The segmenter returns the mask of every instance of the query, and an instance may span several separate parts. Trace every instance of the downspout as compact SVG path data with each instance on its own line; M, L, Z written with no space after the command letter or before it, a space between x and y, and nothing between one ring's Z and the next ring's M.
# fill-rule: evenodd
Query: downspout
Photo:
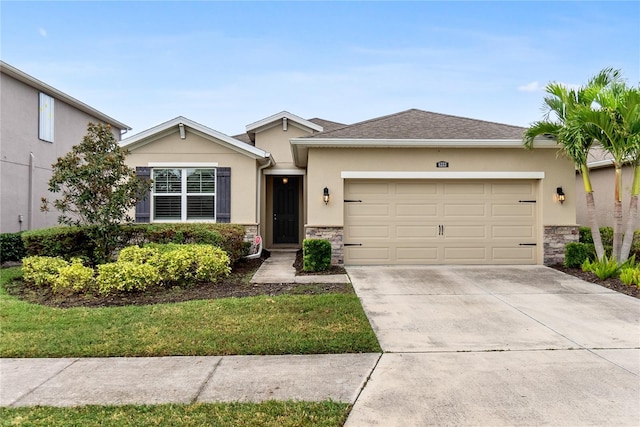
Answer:
M33 193L34 177L33 179L34 171L34 156L33 152L30 152L29 164L28 195L28 208L27 229L30 230L32 229L33 218Z
M257 235L261 235L261 223L260 219L261 207L261 183L262 171L268 167L275 165L273 159L270 153L266 153L268 154L267 163L263 165L258 168L257 179L257 187L256 195L257 193L256 208Z

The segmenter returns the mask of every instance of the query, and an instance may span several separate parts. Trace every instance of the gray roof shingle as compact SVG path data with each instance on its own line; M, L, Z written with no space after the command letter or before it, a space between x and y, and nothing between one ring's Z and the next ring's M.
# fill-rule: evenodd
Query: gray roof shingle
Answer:
M364 121L350 125L324 131L308 136L308 138L355 139L450 139L459 140L490 139L502 140L507 139L521 139L526 128L515 126L455 116L436 113L415 109L405 111Z

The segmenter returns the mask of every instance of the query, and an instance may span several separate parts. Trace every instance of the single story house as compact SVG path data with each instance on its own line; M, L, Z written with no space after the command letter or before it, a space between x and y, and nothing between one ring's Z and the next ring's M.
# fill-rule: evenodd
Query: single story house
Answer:
M523 149L521 127L413 109L349 125L320 119L304 119L285 110L247 125L245 133L231 137L181 116L121 141L130 152L126 161L142 175L151 177L155 183L148 199L137 206L136 219L141 222L212 221L245 224L248 238L260 233L267 249L299 248L304 238L325 238L331 240L333 263L355 265L380 264L551 264L562 261L565 242L577 240L575 182L574 164L559 156L554 141L542 137L531 151Z

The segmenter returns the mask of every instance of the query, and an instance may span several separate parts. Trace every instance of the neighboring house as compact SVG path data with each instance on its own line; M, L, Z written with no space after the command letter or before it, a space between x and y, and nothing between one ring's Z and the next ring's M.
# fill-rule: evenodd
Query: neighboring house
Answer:
M0 61L0 181L0 232L12 232L53 226L57 224L58 213L54 211L47 213L40 211L41 197L52 197L48 190L48 182L52 173L52 164L69 151L73 145L79 144L86 133L88 122L111 124L115 138L120 141L122 132L130 129L128 126L108 116L4 62Z
M412 109L350 125L316 119L307 120L285 111L247 125L245 134L231 137L180 116L121 142L130 152L126 162L155 181L149 199L137 206L137 221L163 222L206 221L231 222L246 225L249 238L259 232L267 249L298 248L304 238L326 238L332 241L333 263L358 264L552 264L562 260L565 242L577 240L573 163L556 156L556 142L541 137L531 152L523 149L522 136L524 128ZM560 186L566 194L564 203L559 203L557 193Z
M594 192L594 198L596 206L596 216L600 227L613 227L613 220L615 171L612 161L612 157L599 147L591 149L588 161L591 182ZM587 212L584 185L582 177L578 170L576 173L576 192L577 196L576 205L577 214L576 215L578 224L584 226L590 226ZM627 164L622 167L622 193L623 225L626 225L628 213L631 188L633 181L633 167Z

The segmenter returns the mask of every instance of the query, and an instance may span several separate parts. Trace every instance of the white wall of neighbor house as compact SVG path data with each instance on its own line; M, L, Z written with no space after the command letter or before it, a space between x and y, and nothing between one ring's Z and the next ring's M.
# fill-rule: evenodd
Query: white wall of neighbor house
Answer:
M32 229L49 227L57 225L58 213L54 211L46 213L40 211L41 197L52 199L55 195L48 192L48 184L52 171L52 164L71 150L72 146L79 144L87 131L87 125L91 122L97 123L101 121L58 99L54 100L54 142L39 140L39 90L2 73L0 83L2 94L0 98L0 195L0 232L15 232L28 229L30 210L32 219L31 224ZM112 128L115 139L120 140L120 129ZM29 179L31 167L33 167L32 182L32 191L30 191Z
M519 148L487 148L479 149L455 148L310 148L308 157L307 226L342 226L344 217L343 208L343 198L344 181L341 177L341 171L413 171L452 172L475 171L544 172L544 177L541 181L538 208L541 215L541 225L576 225L575 213L576 199L574 169L572 163L556 156L556 149L540 149L529 151ZM555 189L561 186L566 194L566 200L563 205L554 201ZM331 200L326 206L322 199L323 187L329 188ZM445 169L436 167L437 161L447 161L450 166Z
M594 198L596 206L596 216L600 227L613 227L613 223L615 171L613 167L594 168L590 172L591 181L594 192ZM576 196L577 224L584 226L590 226L587 210L585 193L582 176L577 172L575 186ZM626 224L629 210L629 206L630 194L633 181L633 169L629 166L623 166L622 191L623 224Z
M167 165L183 163L215 163L219 167L231 167L231 222L239 224L256 224L256 160L230 148L224 146L198 135L187 128L185 139L181 139L177 126L175 131L151 143L136 148L129 153L126 162L130 167L147 166L152 163L162 163Z

